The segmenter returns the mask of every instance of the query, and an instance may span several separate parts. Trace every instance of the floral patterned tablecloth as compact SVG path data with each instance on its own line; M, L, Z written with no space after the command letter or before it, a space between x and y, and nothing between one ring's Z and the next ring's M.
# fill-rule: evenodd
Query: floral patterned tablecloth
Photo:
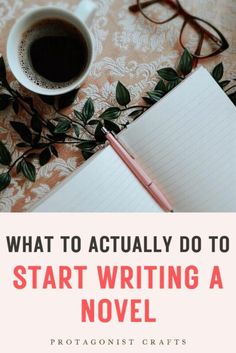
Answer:
M104 109L114 103L115 89L118 80L122 81L130 90L133 103L139 103L143 93L153 88L157 78L156 70L162 67L175 65L181 53L181 49L178 43L178 35L183 19L178 18L171 22L161 26L156 26L146 20L143 16L130 14L127 9L136 0L94 0L97 4L97 9L91 20L91 29L95 39L96 58L90 74L82 86L75 104L78 109L82 107L87 97L91 97L94 101L97 111ZM60 146L60 158L51 160L51 162L38 170L37 179L35 183L26 180L20 175L15 175L10 187L0 193L0 212L26 212L41 198L47 194L59 183L83 163L83 159L76 147ZM192 14L206 19L217 26L224 33L230 44L230 48L220 56L213 59L202 62L209 69L213 68L218 62L223 61L225 69L225 78L236 78L236 0L182 0L181 2ZM16 19L30 9L45 5L53 5L73 11L78 4L77 0L57 1L40 0L36 1L26 0L0 0L0 27L1 33L0 52L5 57L7 37L10 29ZM17 118L10 108L0 114L0 139L6 143L13 151L15 142L18 138L10 127L10 120L25 119L24 115ZM35 100L36 104L42 105L45 114L50 114L50 108L42 104L36 96ZM18 83L13 79L12 85L18 88ZM21 151L14 151L15 159Z

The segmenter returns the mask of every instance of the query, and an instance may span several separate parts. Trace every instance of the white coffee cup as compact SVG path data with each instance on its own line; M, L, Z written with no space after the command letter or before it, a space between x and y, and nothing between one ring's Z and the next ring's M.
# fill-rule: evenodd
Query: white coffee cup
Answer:
M16 21L10 32L7 43L7 57L9 66L16 79L25 87L31 91L41 95L54 96L64 94L78 88L85 79L89 73L94 59L94 51L92 35L85 23L88 18L95 9L96 7L95 3L90 0L82 0L74 14L66 10L55 7L42 7L28 12ZM23 69L20 61L19 48L24 34L35 24L42 20L48 19L46 18L54 19L52 18L64 20L75 26L85 39L88 49L88 56L87 65L78 78L69 85L61 88L46 88L36 84L36 83L27 76Z

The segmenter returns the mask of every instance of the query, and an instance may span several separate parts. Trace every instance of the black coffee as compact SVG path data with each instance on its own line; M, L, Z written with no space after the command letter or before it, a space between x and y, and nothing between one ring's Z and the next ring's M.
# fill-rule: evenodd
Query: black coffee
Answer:
M84 37L76 27L65 21L58 19L46 19L37 23L29 30L25 33L21 44L20 51L21 62L23 67L29 78L39 85L48 88L53 88L64 87L68 84L69 85L80 76L87 66L89 54L87 44Z

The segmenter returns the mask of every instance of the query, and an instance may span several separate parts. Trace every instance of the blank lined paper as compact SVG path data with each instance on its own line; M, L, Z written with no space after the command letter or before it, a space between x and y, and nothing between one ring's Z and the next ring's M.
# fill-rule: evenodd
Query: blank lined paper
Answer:
M41 202L34 208L33 212L144 212L162 212L157 204L111 148L112 147L108 147L97 155L94 159L84 164L86 165L73 175L61 185L53 191L49 197Z
M175 210L183 212L225 212L236 211L236 108L207 71L201 67L173 91L152 107L135 122L122 134L120 139L126 144L142 166L167 196Z
M205 68L199 68L176 88L151 108L121 133L119 138L127 146L143 168L150 176L167 197L176 212L227 212L236 211L236 108ZM33 211L40 212L159 212L161 209L111 148L107 147L81 168L57 188L44 200L35 207Z

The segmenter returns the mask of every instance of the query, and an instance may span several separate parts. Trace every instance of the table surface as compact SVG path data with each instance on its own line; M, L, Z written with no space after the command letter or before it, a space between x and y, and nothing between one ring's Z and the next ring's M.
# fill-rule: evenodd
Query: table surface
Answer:
M114 103L115 89L118 80L122 81L131 91L133 103L139 103L144 92L153 89L157 78L156 70L161 67L174 66L180 57L181 51L178 41L178 34L183 20L179 18L165 25L157 26L146 20L143 16L130 14L127 10L129 5L133 4L136 0L94 0L97 5L96 13L92 16L90 27L95 39L96 58L90 74L81 87L78 98L75 103L76 108L81 109L87 97L91 97L95 102L96 111L100 111ZM0 212L26 212L39 200L48 193L60 182L78 168L83 162L83 158L75 147L61 146L59 150L60 158L51 160L46 166L39 168L36 182L32 183L19 175L15 176L10 186L0 193ZM210 70L219 62L223 61L225 69L225 78L236 78L236 0L182 0L181 4L191 13L212 23L223 32L230 44L230 48L218 57L201 62ZM53 5L73 11L79 2L73 0L61 1L54 1L40 0L35 2L28 0L0 0L0 26L1 34L0 51L6 58L6 43L9 31L15 20L24 13L30 9L45 5ZM10 120L27 120L24 115L16 117L11 108L0 114L0 139L6 143L13 150L14 145L18 139L10 127ZM46 116L50 113L50 108L44 105L35 97L36 104L40 104L40 108ZM14 159L18 156L21 151L14 151ZM19 88L18 83L13 79L12 85Z

